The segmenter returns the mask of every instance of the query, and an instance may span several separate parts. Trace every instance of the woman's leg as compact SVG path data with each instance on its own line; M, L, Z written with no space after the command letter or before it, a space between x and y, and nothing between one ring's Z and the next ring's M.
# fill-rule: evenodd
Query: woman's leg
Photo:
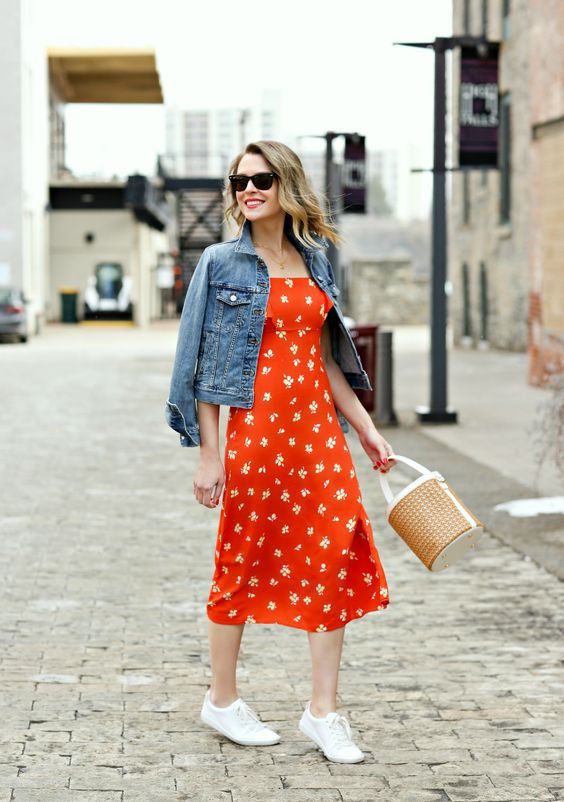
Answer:
M312 663L312 692L310 710L314 716L323 717L336 710L336 698L339 672L345 626L326 632L308 632L308 636Z
M237 661L244 627L244 624L225 625L216 623L208 619L208 631L212 677L210 694L212 704L221 707L226 707L238 698L236 678Z

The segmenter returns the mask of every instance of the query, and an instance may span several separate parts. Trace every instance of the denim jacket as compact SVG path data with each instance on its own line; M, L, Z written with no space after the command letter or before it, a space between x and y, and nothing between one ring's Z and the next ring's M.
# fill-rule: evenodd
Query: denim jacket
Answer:
M254 401L254 383L270 286L268 267L254 250L249 222L245 222L240 237L207 247L202 254L189 285L182 312L169 395L165 409L167 424L179 433L181 446L195 446L201 443L195 400L251 409ZM291 226L286 225L286 235L302 255L312 278L334 303L328 314L333 356L351 387L372 389L344 320L337 299L339 293L330 263L322 249L304 247L292 234ZM343 430L348 432L348 423L337 409L338 418Z

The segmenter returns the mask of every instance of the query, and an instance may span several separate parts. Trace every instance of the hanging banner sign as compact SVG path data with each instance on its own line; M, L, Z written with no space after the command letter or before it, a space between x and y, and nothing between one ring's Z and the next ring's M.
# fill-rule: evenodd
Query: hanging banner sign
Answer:
M484 56L480 55L476 47L461 47L460 78L459 128L459 166L496 166L498 162L499 98L498 85L498 58L499 46L495 43L490 43Z
M343 213L366 213L366 166L365 137L354 134L345 136L344 162L342 172Z

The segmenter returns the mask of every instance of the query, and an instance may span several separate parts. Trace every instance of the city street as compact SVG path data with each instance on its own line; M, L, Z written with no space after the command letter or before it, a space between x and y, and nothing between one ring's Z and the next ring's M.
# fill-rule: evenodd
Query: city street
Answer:
M442 472L489 529L475 554L442 574L430 575L386 523L380 484L354 434L348 437L390 589L390 606L347 626L339 698L340 710L348 716L367 759L358 765L331 764L296 727L310 690L308 641L304 631L272 625L248 625L244 633L239 674L240 695L283 736L278 745L259 748L237 746L200 723L199 712L210 677L205 604L213 570L213 553L219 510L204 509L193 500L192 479L198 449L180 449L177 435L166 426L163 413L176 338L176 320L141 329L125 327L51 326L27 345L0 342L2 475L0 563L2 573L0 689L3 711L0 727L0 802L534 802L564 801L564 586L557 574L562 566L562 515L517 520L494 510L496 504L535 493L512 474L510 445L492 449L492 459L483 456L493 436L495 404L474 371L469 395L462 379L482 355L495 362L493 372L516 362L516 355L457 353L451 383L461 426L426 431L412 424L383 431L396 450ZM397 359L396 406L400 411L427 400L422 350L405 339ZM392 470L391 483L396 491L414 476L400 464ZM530 403L535 391L522 384L522 397ZM515 435L500 428L503 443L515 442Z

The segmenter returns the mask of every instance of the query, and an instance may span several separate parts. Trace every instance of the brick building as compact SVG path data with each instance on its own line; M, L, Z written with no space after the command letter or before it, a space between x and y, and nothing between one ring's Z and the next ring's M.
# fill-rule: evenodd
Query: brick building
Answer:
M499 83L500 103L499 170L473 170L453 173L449 228L450 267L453 289L451 308L455 341L514 350L530 349L530 380L534 384L544 384L550 374L564 370L564 241L564 106L564 4L557 0L453 0L453 33L486 34L489 40L500 41ZM458 119L459 54L454 50L453 73L453 119ZM453 131L453 145L455 153L457 130Z

